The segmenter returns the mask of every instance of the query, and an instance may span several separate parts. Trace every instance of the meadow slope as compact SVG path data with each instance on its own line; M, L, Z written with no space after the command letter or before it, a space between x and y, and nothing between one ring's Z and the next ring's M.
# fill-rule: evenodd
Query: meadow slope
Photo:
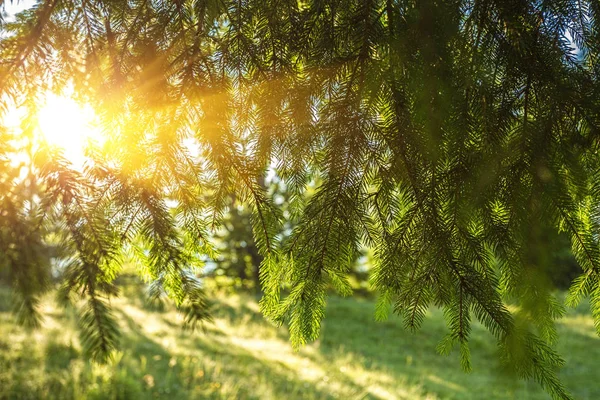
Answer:
M29 332L15 325L6 291L0 292L0 399L198 399L202 398L233 399L548 399L547 395L533 382L523 382L506 375L499 366L493 338L481 325L474 325L472 335L473 373L462 373L456 351L447 357L437 355L435 348L445 332L442 312L435 310L431 311L421 331L413 334L405 330L400 319L395 316L380 324L373 321L374 302L358 298L330 298L321 339L295 352L289 344L286 329L272 326L260 314L256 298L249 295L217 295L214 306L215 320L197 332L182 331L180 316L169 307L160 310L147 306L135 290L125 288L125 294L113 302L122 329L121 350L108 366L88 363L80 352L75 312L58 308L50 297L44 303L45 321L42 329ZM599 399L600 395L596 362L600 357L600 341L594 332L592 320L584 307L571 311L558 324L560 339L557 347L568 363L560 374L576 399Z

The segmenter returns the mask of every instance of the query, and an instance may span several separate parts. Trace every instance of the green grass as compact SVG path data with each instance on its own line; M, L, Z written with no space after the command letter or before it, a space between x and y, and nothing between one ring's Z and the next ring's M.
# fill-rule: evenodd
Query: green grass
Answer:
M74 312L57 308L51 300L44 303L45 323L42 329L30 333L14 324L14 319L6 308L8 301L6 291L0 293L0 399L146 399L150 398L175 399L229 398L258 399L544 399L549 397L533 382L516 381L501 372L493 338L479 325L474 326L472 336L473 373L467 374L460 369L457 352L446 357L436 354L435 347L446 332L441 312L433 310L421 330L415 334L405 331L398 317L382 323L373 322L373 302L362 299L330 298L321 339L295 353L291 348L285 328L276 328L264 320L259 311L256 298L246 295L217 295L214 323L205 325L204 331L189 332L181 330L181 318L174 310L152 311L131 288L130 293L113 302L122 328L121 351L108 365L96 365L85 360L81 353ZM558 348L568 363L560 375L577 399L600 399L596 360L600 359L600 341L595 334L591 318L583 308L571 312L558 323L560 338Z

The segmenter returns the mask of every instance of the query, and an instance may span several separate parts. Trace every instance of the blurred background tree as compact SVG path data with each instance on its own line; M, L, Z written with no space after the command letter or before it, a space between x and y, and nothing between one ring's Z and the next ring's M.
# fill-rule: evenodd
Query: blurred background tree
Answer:
M263 258L256 247L253 236L251 218L251 212L246 205L236 204L234 196L232 197L223 218L223 225L215 236L217 244L218 256L215 261L215 267L211 274L218 277L222 276L230 278L234 286L238 288L250 289L260 293L260 286L259 267Z

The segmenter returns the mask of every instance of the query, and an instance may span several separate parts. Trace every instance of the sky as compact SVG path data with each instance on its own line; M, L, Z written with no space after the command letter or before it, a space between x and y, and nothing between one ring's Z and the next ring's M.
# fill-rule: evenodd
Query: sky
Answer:
M11 16L32 6L36 2L33 0L4 0L3 8L7 16Z
M9 0L5 0L3 6L3 12L6 17L6 21L12 21L15 14L28 8L35 4L35 0L12 0L12 2Z

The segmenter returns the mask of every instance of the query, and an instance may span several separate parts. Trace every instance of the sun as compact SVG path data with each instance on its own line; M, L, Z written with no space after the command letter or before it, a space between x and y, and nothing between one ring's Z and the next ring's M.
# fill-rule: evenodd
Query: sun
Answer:
M63 96L50 93L46 95L45 102L38 114L38 122L42 138L48 145L59 148L67 159L75 164L83 163L85 158L84 153L86 146L103 142L103 136L98 123L98 118L91 106L87 105L82 105L69 96Z

